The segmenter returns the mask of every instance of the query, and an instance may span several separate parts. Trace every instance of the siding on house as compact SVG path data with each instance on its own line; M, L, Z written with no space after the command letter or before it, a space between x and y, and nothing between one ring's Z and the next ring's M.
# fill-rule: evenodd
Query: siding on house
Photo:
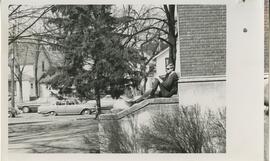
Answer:
M180 47L180 77L205 76L209 76L226 75L226 5L178 5L178 19Z
M156 59L156 72L154 73L154 77L160 76L161 75L165 75L166 73L166 59L169 58L169 48L167 48L164 50L159 54L157 56L155 59Z
M269 73L269 0L265 0L264 9L264 71L265 73Z
M23 101L29 101L30 99L30 97L36 97L34 81L34 54L36 53L32 52L26 54L22 52L23 56L18 58L18 62L21 63L20 66L21 70L23 67L23 78L22 87L23 97ZM43 53L45 52L41 52L39 56L38 63L38 67L37 76L39 80L43 74L49 69L50 65L49 58ZM42 97L47 97L49 92L49 91L50 90L46 89L46 85L39 83L39 96ZM16 79L16 86L17 90L15 92L15 98L16 102L18 102L20 94L19 85L19 83ZM11 85L9 82L9 90L11 93ZM8 68L8 73L11 73L10 68ZM11 82L11 78L9 75L9 79ZM42 70L43 68L44 66L44 71ZM32 83L32 88L31 86Z
M32 96L31 90L26 90L31 88L31 83L28 81L22 81L23 97L23 101L29 101L31 96ZM17 90L16 93L15 102L19 102L20 90L19 91L20 86L19 88L19 83L20 82L16 81L16 86Z

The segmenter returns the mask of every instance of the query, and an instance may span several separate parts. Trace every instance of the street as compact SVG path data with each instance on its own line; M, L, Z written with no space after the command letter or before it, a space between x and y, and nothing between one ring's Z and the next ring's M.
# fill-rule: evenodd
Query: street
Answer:
M45 116L35 113L24 113L19 115L15 118L9 118L8 135L9 133L8 140L9 144L8 149L9 153L63 153L99 153L98 140L98 121L94 119L94 115L83 116L81 115L57 116Z

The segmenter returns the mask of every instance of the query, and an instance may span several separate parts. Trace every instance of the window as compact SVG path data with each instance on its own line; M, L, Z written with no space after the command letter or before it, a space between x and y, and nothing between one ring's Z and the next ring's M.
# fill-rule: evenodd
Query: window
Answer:
M45 63L46 62L42 61L42 72L46 71L45 70Z
M61 105L66 105L66 101L61 101Z
M57 100L56 105L65 105L67 103L64 101L58 101Z
M72 101L67 101L67 105L73 105L76 104Z
M31 88L32 90L33 88L33 83L30 84Z

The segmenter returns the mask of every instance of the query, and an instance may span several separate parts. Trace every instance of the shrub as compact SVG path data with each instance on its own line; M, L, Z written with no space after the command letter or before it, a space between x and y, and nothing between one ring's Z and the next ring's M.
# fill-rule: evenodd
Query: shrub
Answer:
M223 110L219 110L218 114L214 113L209 110L207 114L203 115L198 104L193 106L185 107L182 106L179 111L177 111L173 114L158 114L153 117L152 121L150 126L143 126L141 129L142 147L145 149L149 149L154 152L181 153L185 153L220 152L225 152L226 142L226 124L225 107Z
M143 152L150 153L148 152L161 153L209 153L226 152L226 111L224 107L216 112L209 110L205 113L202 113L200 108L197 104L192 106L182 106L174 113L167 114L161 113L153 115L149 125L138 128L132 121L129 121L130 128L127 133L127 127L123 128L118 121L111 121L104 129L105 137L107 141L107 147L109 152L116 153L128 153Z
M105 144L107 144L107 152L114 153L132 153L139 152L139 148L140 149L138 144L137 141L138 140L136 134L137 134L136 129L131 121L127 122L129 123L129 127L131 127L131 132L129 133L124 129L121 127L120 123L116 120L109 122L104 129L104 135L102 140L103 142L102 143L103 145L105 140L106 143Z

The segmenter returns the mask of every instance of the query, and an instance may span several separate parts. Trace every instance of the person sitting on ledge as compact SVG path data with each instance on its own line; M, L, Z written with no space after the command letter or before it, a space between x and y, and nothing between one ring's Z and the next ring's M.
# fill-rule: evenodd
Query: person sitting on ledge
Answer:
M170 97L175 94L177 94L178 86L178 77L175 71L174 70L174 65L172 64L168 64L166 68L166 75L159 76L154 79L153 84L151 89L146 91L143 95L136 99L126 101L132 105L136 103L138 103L144 100L145 99L157 97ZM157 92L158 86L160 90L158 91Z

